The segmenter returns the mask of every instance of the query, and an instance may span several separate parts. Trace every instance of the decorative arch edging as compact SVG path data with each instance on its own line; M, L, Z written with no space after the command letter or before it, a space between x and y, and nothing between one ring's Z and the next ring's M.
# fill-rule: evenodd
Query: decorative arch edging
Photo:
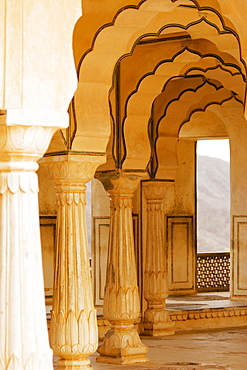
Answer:
M74 139L73 145L75 150L79 146L85 149L86 152L105 152L106 145L110 134L109 115L108 99L109 95L109 90L111 87L109 82L106 84L99 81L95 83L84 81L80 78L75 98L77 117L77 133ZM128 41L129 46L128 47L130 52L139 40L144 37L144 31L131 30ZM117 58L115 56L110 63L108 62L110 77L112 80L113 69L117 62ZM84 63L81 65L86 75L87 66L90 61L91 57L85 64L85 60L90 55L88 54L84 59ZM93 53L97 50L97 41L99 38L103 31L101 31L95 41ZM123 44L118 60L127 54L124 51L124 45ZM98 133L96 136L91 127L91 120L94 120L93 124ZM138 12L140 10L145 1L140 4ZM160 28L155 30L155 34L159 33ZM102 107L100 113L98 107ZM152 0L148 0L150 5ZM117 21L118 17L116 17L115 24ZM95 53L99 58L99 54ZM112 67L109 66L113 63ZM148 29L148 26L144 28Z
M142 82L147 78L151 76L155 76L156 72L158 72L159 68L167 62L174 62L176 58L182 54L187 51L193 54L199 55L200 58L212 57L217 59L225 65L229 65L223 59L216 55L206 54L204 55L197 51L190 48L186 45L183 49L173 55L173 57L169 59L163 60L156 65L152 72L145 74L142 79L140 79L137 85L137 89L140 89ZM127 152L126 137L124 133L125 126L128 120L127 106L126 104L125 111L125 115L123 120L122 131L123 144L124 150L124 154L120 163L123 167L124 162L128 157ZM164 84L162 88L160 88L156 91L150 94L150 104L154 99L160 92L165 90L167 84L171 79L181 77L186 77L187 73L186 71L183 75L177 74L166 81L164 79ZM132 98L133 100L138 92L135 94L129 95L127 103L130 104ZM148 118L145 126L146 127L142 130L147 131L148 123ZM144 92L139 92L139 94L146 94L146 90L142 91ZM135 106L135 101L131 104ZM133 121L134 115L131 115ZM137 144L133 144L135 149L136 145ZM237 67L237 66L230 64L232 66ZM151 115L151 110L150 113Z

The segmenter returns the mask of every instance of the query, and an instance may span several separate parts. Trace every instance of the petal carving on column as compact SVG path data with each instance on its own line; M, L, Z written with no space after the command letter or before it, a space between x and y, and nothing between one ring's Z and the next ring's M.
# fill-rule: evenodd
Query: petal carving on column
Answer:
M88 322L88 318L86 314L85 310L82 310L80 314L78 322L79 332L79 343L81 343L83 347L87 345L89 342L90 326L89 328Z
M78 344L79 335L78 334L78 328L76 316L74 311L70 310L66 319L66 323L64 328L65 330L65 338L66 342L64 343L71 343L69 344L73 347L76 344Z
M19 358L14 355L12 355L8 363L7 368L6 370L22 370L23 368L23 367L19 359Z

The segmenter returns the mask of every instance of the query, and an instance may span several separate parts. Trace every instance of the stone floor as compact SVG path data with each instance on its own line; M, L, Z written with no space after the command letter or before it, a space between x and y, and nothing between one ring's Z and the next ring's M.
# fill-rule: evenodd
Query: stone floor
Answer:
M173 296L169 296L166 301L167 305L167 309L171 310L186 310L207 309L219 308L242 307L247 307L247 302L235 301L231 301L229 292L207 292L205 293L199 293L195 295Z
M174 335L161 338L148 337L142 336L141 339L149 348L148 356L149 362L131 365L117 365L101 364L96 362L97 353L90 357L91 365L94 370L180 370L247 370L247 321L246 327L217 330L209 330L186 332L177 333ZM167 301L167 308L173 312L183 310L200 310L221 308L230 309L230 307L242 306L246 306L246 302L232 302L229 298L229 293L220 293L216 293L198 294L194 296L169 297ZM56 362L54 358L54 368L57 369Z
M247 328L239 328L237 329L219 330L178 334L161 338L142 337L142 340L149 348L148 356L150 361L145 363L132 365L118 365L100 364L96 362L97 353L90 357L91 365L94 370L173 370L229 370L247 370Z

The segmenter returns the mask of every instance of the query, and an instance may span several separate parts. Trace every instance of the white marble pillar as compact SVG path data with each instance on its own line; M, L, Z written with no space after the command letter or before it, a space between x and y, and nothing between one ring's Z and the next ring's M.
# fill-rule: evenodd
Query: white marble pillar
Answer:
M105 159L75 155L67 155L63 156L49 157L43 159L41 163L48 163L48 169L51 179L56 182L57 196L57 218L56 241L56 254L54 288L53 305L51 316L51 345L54 352L60 359L58 363L60 369L72 370L77 369L91 369L88 357L97 350L98 342L98 333L96 312L93 301L88 249L85 208L86 202L86 183L91 180L98 165L102 163Z
M1 122L0 127L0 370L52 370L52 352L49 345L46 320L40 238L38 198L38 181L36 173L38 166L36 162L46 150L52 136L56 129L52 128L21 126L8 126Z
M148 306L144 316L144 334L148 335L157 336L169 335L174 333L174 323L170 320L169 315L166 309L166 303L165 301L168 295L167 263L166 261L167 255L164 231L164 221L165 223L163 205L164 199L167 189L171 186L172 182L154 181L143 182L143 187L147 203L147 223L146 228L147 232L146 239L146 258L144 276L144 298L146 299Z
M106 334L103 344L99 347L98 351L100 355L97 360L99 362L129 364L128 363L144 362L148 360L146 354L148 349L141 341L138 332L134 326L140 319L140 307L135 256L134 251L133 225L132 216L132 198L139 182L139 178L117 177L112 176L106 174L99 178L102 182L110 197L111 201L110 228L108 258L103 312L105 318L110 322L111 328Z

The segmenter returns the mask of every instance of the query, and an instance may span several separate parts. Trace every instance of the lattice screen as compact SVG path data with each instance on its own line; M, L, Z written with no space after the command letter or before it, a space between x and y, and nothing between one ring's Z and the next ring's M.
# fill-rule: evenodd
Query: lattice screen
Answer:
M216 253L204 254L197 254L197 291L228 291L230 284L230 253Z

